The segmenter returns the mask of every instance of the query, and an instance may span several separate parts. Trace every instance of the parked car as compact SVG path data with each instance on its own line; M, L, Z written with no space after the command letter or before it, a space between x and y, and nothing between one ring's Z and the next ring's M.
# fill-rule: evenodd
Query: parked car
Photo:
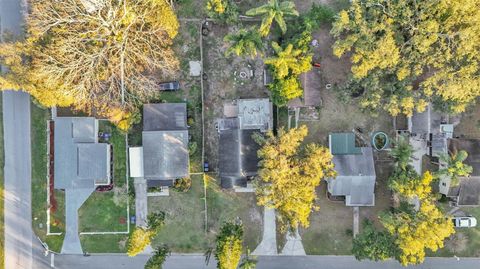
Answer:
M167 82L159 84L160 90L163 91L175 91L180 89L180 85L178 81L174 81L172 82Z
M454 227L461 228L465 228L476 227L477 223L477 221L475 217L471 216L467 216L465 217L456 217L452 218L452 219L454 226Z

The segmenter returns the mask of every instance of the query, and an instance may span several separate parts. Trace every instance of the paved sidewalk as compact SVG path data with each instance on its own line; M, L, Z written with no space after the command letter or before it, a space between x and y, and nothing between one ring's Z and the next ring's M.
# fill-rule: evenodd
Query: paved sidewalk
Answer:
M276 232L275 210L264 207L264 220L263 237L261 243L257 247L251 254L256 256L265 255L277 255Z
M282 250L281 255L296 256L304 256L306 255L302 242L302 240L297 229L293 235L290 231L287 235L286 238L287 242Z

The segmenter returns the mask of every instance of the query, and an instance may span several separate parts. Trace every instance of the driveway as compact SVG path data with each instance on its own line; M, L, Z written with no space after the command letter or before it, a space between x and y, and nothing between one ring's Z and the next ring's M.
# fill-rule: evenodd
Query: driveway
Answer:
M5 162L4 172L5 178L5 201L4 205L5 209L5 268L26 269L32 269L32 240L31 193L31 152L30 129L30 96L24 92L3 91L3 111Z

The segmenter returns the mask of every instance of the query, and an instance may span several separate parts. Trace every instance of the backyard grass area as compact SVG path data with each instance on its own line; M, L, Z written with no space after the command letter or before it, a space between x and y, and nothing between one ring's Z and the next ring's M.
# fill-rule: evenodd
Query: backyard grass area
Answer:
M315 204L320 207L320 211L314 212L310 215L310 227L306 229L301 229L300 233L305 251L309 255L351 255L352 243L353 237L351 233L353 226L353 211L351 207L346 207L343 201L330 201L326 196L326 182L322 181L321 185L317 189L318 198Z
M62 232L62 235L51 235L47 236L47 215L46 211L48 207L47 198L47 163L48 159L47 154L47 122L50 118L50 114L49 110L41 108L32 103L31 106L31 139L32 161L32 223L34 232L42 241L46 242L50 249L57 252L61 251L64 235L62 227L64 227L64 209L59 209L62 199L61 195L55 197L59 203L54 219L58 221L54 232ZM59 193L55 192L55 195Z
M152 246L154 247L164 243L169 246L172 252L204 252L208 247L213 245L208 242L205 234L204 223L205 219L204 202L204 192L203 179L201 175L192 175L192 185L189 191L185 193L180 193L170 189L170 196L158 197L148 197L148 211L149 213L162 211L166 213L165 225L156 237L152 241Z
M110 143L113 148L113 183L114 187L111 191L101 192L96 191L88 198L79 210L79 232L114 232L127 231L128 222L127 209L127 202L129 198L127 191L126 178L126 143L124 134L108 121L99 121L99 132L110 133L111 137L106 141L100 141Z
M213 240L221 226L226 221L230 221L238 219L242 221L244 228L244 246L253 251L260 242L263 229L263 208L256 205L256 198L254 193L237 193L233 191L221 189L215 181L209 183L207 192L208 224L209 237Z

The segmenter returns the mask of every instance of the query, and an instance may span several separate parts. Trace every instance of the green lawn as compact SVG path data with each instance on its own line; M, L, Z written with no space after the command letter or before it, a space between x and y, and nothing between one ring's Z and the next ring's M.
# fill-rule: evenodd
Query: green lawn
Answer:
M260 242L263 229L263 209L256 205L256 199L254 193L235 193L235 192L222 189L218 186L217 182L210 182L208 186L207 198L208 212L208 220L209 236L213 240L216 233L224 222L234 220L238 217L242 222L244 226L244 245L253 251Z
M4 269L4 190L4 170L3 172L4 164L4 152L3 129L3 94L0 94L0 269Z
M126 231L128 223L127 206L128 194L126 188L126 153L125 134L120 131L108 121L100 121L99 126L99 131L111 133L111 136L108 142L112 144L113 148L113 158L114 162L113 177L114 187L117 191L113 190L106 192L94 192L85 202L79 210L79 232L117 232Z
M119 234L117 235L80 235L80 239L82 248L85 252L94 253L125 253L127 250L126 245L128 238L128 234Z
M32 223L34 232L42 241L46 242L51 250L60 252L63 241L64 234L59 236L55 235L47 236L47 226L46 228L47 217L46 210L48 205L47 200L47 137L46 126L47 122L50 118L50 114L49 110L41 108L32 103L31 106L31 139L32 161ZM61 195L55 197L59 203L54 219L59 221L58 225L54 228L55 232L65 232L62 228L64 216L62 216L64 211L63 204L63 200Z
M353 230L353 212L351 207L346 207L343 201L337 202L333 202L327 199L326 194L326 183L323 181L317 189L318 198L315 204L320 207L319 211L313 212L310 216L310 224L309 228L300 230L300 233L305 251L309 255L351 255L352 243L352 235L347 234L347 230Z
M170 196L164 197L148 197L148 208L149 212L165 211L166 215L166 224L162 230L152 241L152 246L156 246L162 244L167 244L170 248L172 252L204 252L210 244L207 241L204 230L204 192L202 176L196 175L192 177L192 187L187 193L180 193L170 190Z
M57 206L55 211L51 210L50 215L50 232L53 233L61 233L65 232L65 192L62 190L54 190L54 194L56 202L57 202Z

